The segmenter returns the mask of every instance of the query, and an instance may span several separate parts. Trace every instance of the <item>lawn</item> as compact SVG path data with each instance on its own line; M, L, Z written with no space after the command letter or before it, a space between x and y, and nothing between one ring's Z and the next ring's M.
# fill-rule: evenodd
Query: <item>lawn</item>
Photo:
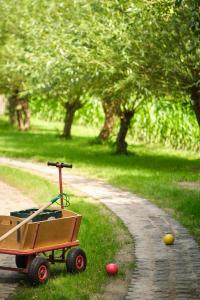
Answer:
M28 300L32 299L43 300L68 300L86 300L91 299L92 295L99 295L98 299L104 299L102 295L102 286L116 278L111 279L106 275L105 266L109 261L114 261L116 255L122 248L124 244L132 244L132 240L121 221L102 205L87 198L77 198L72 196L70 201L71 203L69 209L82 214L83 218L79 234L80 246L87 254L88 266L85 272L77 275L70 275L66 273L66 269L64 264L59 264L51 265L51 278L46 285L36 288L30 288L29 284L23 280L15 296L11 297L12 300ZM21 170L5 166L1 166L0 179L15 187L39 204L49 200L53 197L58 194L57 187L46 179L40 177ZM133 263L126 262L120 264L119 278L124 282L126 270L133 267Z
M200 243L200 168L200 155L188 152L174 151L157 146L139 145L130 145L129 149L130 153L126 156L119 156L115 155L112 147L108 144L103 145L95 144L95 137L98 131L94 129L77 126L73 126L73 138L69 140L60 139L61 128L62 124L56 123L49 123L34 121L30 132L19 132L10 128L6 120L2 119L0 122L0 155L10 157L22 158L45 162L49 160L70 163L74 165L73 171L104 179L114 185L131 191L149 199L160 207L164 208L174 217L187 227L199 243ZM182 187L181 182L186 183ZM186 187L188 182L190 188Z

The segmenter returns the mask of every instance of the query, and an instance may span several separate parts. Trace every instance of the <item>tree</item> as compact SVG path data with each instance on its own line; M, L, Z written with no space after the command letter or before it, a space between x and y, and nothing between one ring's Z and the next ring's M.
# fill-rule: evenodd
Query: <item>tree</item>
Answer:
M79 14L81 7L75 3L68 1L61 1L58 5L57 1L37 1L24 0L17 3L16 8L11 0L7 2L2 2L0 7L4 14L4 20L2 28L2 38L6 41L1 50L2 59L0 69L2 76L2 87L9 96L10 104L10 115L14 114L11 118L15 120L15 114L21 120L18 124L22 124L22 119L23 110L18 108L25 108L25 98L38 95L43 99L52 98L62 102L64 109L68 112L65 118L64 137L70 137L71 126L75 111L84 104L83 95L88 88L89 82L87 70L87 50L81 44L84 40L81 39L83 28L79 21ZM9 15L11 19L5 17ZM29 114L24 115L29 117Z
M91 85L92 75L90 71L90 65L88 62L88 47L85 46L85 33L88 29L79 18L82 13L82 7L74 2L68 1L62 1L58 6L56 1L51 1L51 7L48 6L49 1L45 1L44 9L39 11L29 22L36 21L35 32L36 38L32 47L32 51L34 58L37 62L35 72L37 74L34 80L34 93L46 94L50 98L56 99L61 102L66 113L63 134L65 138L71 138L71 128L75 113L79 109L83 106L88 96ZM44 33L43 28L46 28Z
M191 13L190 28L190 36L192 37L194 44L193 43L194 51L193 55L198 59L199 55L200 42L199 38L200 30L200 4L199 0L195 0L188 2L187 0L187 5L189 5ZM195 112L199 126L200 126L200 90L199 85L200 87L199 80L197 82L193 84L190 91L191 95L191 99L193 103ZM197 79L200 78L200 70L199 65L196 67L193 66L193 76L197 78ZM177 0L176 3L178 6L180 5L184 6L185 3L181 0ZM186 6L182 8L186 11L187 7L188 6ZM184 18L181 12L182 17L180 18Z
M199 41L196 29L192 30L188 25L195 8L187 0L176 8L173 0L149 0L139 1L121 0L113 1L109 0L71 1L39 1L21 0L15 7L12 0L0 3L2 15L0 36L3 42L0 48L1 61L0 70L3 85L11 99L18 99L12 103L26 99L33 95L40 95L41 99L54 99L61 102L66 113L64 128L64 137L71 137L71 128L75 112L86 102L89 96L95 96L102 100L106 117L104 126L99 137L104 138L109 136L114 120L113 116L117 113L120 118L120 126L117 139L118 152L127 152L127 145L125 141L130 122L138 108L150 94L163 95L185 95L190 94L198 120L200 120L199 87L199 64L198 55ZM11 19L5 18L9 14ZM197 0L192 0L193 4Z
M28 41L26 38L26 20L28 16L28 12L25 8L24 3L20 2L15 6L12 1L9 0L5 2L3 0L0 4L1 15L0 34L2 43L0 47L0 54L1 58L0 69L1 78L0 91L7 95L10 121L13 126L17 121L19 130L27 130L30 125L30 114L28 102L29 94L28 89L29 75L30 77L31 60L29 56ZM22 14L24 18L20 18Z
M162 7L166 6L166 1L159 0L159 5L154 0L150 7L151 15L152 16L149 21L153 24L149 27L151 31L147 34L148 42L144 49L144 54L146 58L146 66L148 77L154 80L155 85L166 94L177 95L185 97L190 96L194 109L199 126L200 124L200 92L199 88L200 84L200 71L199 48L200 44L199 33L197 29L193 30L194 28L189 26L194 9L193 5L197 1L184 1L181 6L177 8L174 4L174 1L168 1L168 10L163 14ZM145 1L149 4L153 1Z
M113 116L117 113L120 119L120 126L116 142L118 153L127 153L127 144L125 140L130 124L132 118L139 107L143 103L145 96L149 93L145 79L138 83L138 73L146 71L138 62L141 58L143 49L138 47L138 44L141 39L141 32L144 27L140 21L140 16L137 6L130 1L109 1L105 3L104 1L98 1L92 9L92 16L91 21L93 30L90 34L93 49L99 49L94 54L93 58L97 62L98 78L97 76L98 85L93 90L100 99L102 99L106 117L104 126L101 131L99 137L106 138L109 134L113 124Z

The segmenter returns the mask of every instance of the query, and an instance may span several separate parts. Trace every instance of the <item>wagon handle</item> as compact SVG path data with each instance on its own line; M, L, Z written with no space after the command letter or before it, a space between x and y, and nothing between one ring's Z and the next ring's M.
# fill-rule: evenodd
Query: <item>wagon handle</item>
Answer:
M72 168L72 164L68 164L56 162L48 162L47 165L50 166L55 166L59 168L64 168L62 167L68 168Z
M50 166L56 166L59 170L59 180L60 194L63 194L62 176L62 168L64 167L68 168L72 168L72 164L68 164L56 162L48 162L47 165ZM61 198L61 209L64 209L64 200L62 195Z
M47 208L54 203L63 196L63 193L60 194L53 198L47 203L44 205L39 209L32 214L17 225L11 229L3 235L0 238L0 242L7 238L9 236L16 231L21 227L30 221L36 216L42 212L43 210Z

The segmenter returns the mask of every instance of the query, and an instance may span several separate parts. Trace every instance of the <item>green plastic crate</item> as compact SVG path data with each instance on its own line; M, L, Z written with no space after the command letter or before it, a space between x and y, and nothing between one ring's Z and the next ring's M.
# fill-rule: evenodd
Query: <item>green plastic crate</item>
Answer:
M57 219L62 217L62 211L60 210L50 210L46 209L38 215L33 218L32 221L35 222L44 221L50 219ZM30 209L18 211L11 212L10 215L13 216L21 218L26 218L33 214L33 213L39 209L35 208L30 208Z

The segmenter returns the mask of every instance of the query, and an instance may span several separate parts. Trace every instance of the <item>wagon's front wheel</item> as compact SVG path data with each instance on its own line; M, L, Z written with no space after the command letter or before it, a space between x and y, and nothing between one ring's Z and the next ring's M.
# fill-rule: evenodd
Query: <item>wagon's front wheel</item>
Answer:
M50 273L49 264L47 260L42 257L35 257L31 263L29 267L28 273L28 277L31 284L32 285L37 286L35 285L43 284L47 282L50 275Z
M67 271L71 273L75 273L82 272L86 269L87 261L86 255L84 251L82 249L78 248L72 248L69 252L67 256L66 263Z

